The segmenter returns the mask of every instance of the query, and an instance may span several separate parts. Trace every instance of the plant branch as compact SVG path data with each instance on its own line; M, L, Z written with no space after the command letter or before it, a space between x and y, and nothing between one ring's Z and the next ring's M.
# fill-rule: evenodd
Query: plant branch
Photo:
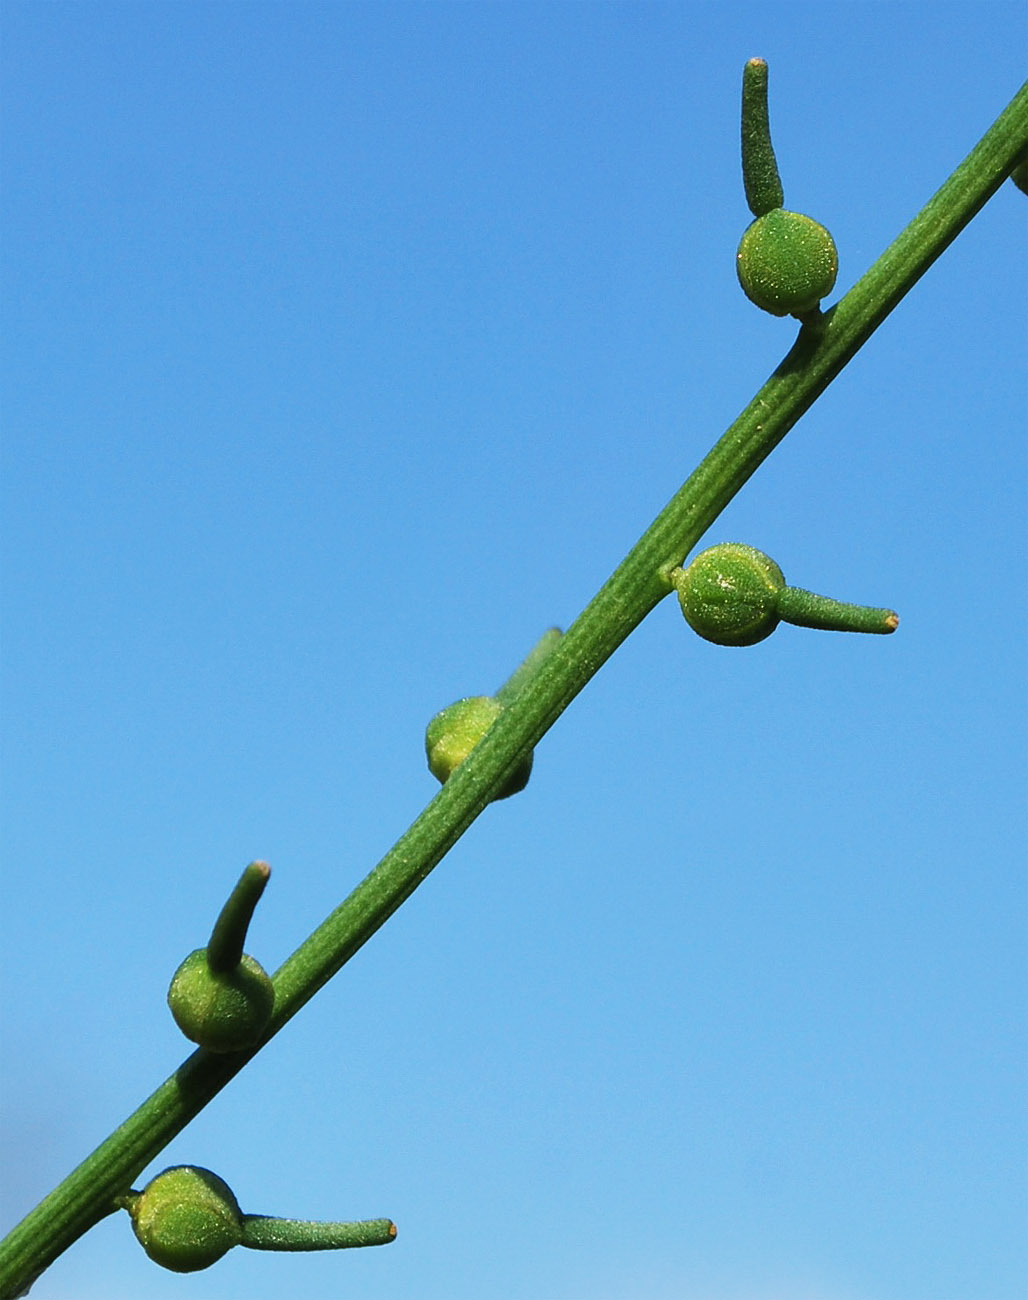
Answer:
M108 1213L150 1161L367 940L410 895L483 810L523 758L612 653L672 587L668 576L769 454L907 292L1008 176L1028 141L1028 83L946 183L842 300L824 315L805 322L787 356L524 685L518 689L485 737L381 862L285 962L274 977L276 997L272 1020L264 1039L249 1051L217 1057L199 1049L0 1243L0 1300L15 1298L76 1239Z

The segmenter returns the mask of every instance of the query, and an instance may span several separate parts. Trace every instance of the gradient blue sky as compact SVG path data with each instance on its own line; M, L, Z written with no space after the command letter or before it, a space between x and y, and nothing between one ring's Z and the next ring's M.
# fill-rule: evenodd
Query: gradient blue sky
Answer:
M753 309L735 284L734 249L747 220L737 161L739 77L747 56L767 56L786 201L829 225L840 247L842 293L906 223L1005 106L1024 77L1021 4L32 4L6 2L3 15L4 533L4 1222L13 1223L181 1061L184 1046L163 1004L167 982L251 857L273 863L249 948L273 969L370 868L435 791L422 752L425 721L455 697L494 690L546 626L569 622L790 345L794 326ZM395 918L155 1164L202 1163L227 1178L246 1210L314 1217L394 1216L401 1234L390 1249L304 1258L235 1252L209 1272L182 1279L149 1264L120 1214L79 1242L32 1291L34 1300L305 1296L314 1300L1020 1300L1025 1282L1025 197L1007 184L798 426L708 536L767 549L796 584L899 609L902 628L887 640L784 630L748 651L701 643L666 601L608 664L539 747L529 789L490 810Z

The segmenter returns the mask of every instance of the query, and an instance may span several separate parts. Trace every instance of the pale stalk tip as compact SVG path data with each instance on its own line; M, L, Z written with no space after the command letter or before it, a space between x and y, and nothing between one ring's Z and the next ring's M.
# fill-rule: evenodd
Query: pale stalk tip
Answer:
M744 66L742 82L741 122L742 170L746 201L754 217L759 218L774 210L784 206L784 196L771 139L768 112L768 86L769 72L767 62L760 58L751 58Z
M216 920L207 948L208 967L215 973L233 970L241 961L247 932L256 907L270 878L271 868L264 860L256 860L247 865Z

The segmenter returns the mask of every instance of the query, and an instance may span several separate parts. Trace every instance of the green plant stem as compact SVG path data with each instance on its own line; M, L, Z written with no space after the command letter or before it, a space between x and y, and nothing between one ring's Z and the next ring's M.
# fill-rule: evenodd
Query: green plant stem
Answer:
M786 358L681 488L478 745L383 860L275 973L276 1006L265 1039L248 1052L216 1057L199 1049L0 1243L0 1300L12 1300L77 1238L107 1214L149 1162L368 939L421 883L501 788L528 749L532 748L597 670L672 587L668 576L769 454L926 270L1006 179L1028 139L1028 87L1027 83L951 177L835 308L803 326Z

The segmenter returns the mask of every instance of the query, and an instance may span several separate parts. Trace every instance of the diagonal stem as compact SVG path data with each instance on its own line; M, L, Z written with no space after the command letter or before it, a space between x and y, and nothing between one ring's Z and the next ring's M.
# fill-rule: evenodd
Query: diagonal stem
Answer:
M914 284L1006 179L1028 142L1028 82L950 178L843 299L826 314L804 324L789 354L644 534L475 749L381 862L284 963L275 976L276 1000L272 1022L263 1041L248 1052L217 1057L198 1050L0 1243L0 1300L12 1300L81 1235L109 1212L143 1169L400 906L480 814L517 765L617 647L671 589L668 576L764 460Z

